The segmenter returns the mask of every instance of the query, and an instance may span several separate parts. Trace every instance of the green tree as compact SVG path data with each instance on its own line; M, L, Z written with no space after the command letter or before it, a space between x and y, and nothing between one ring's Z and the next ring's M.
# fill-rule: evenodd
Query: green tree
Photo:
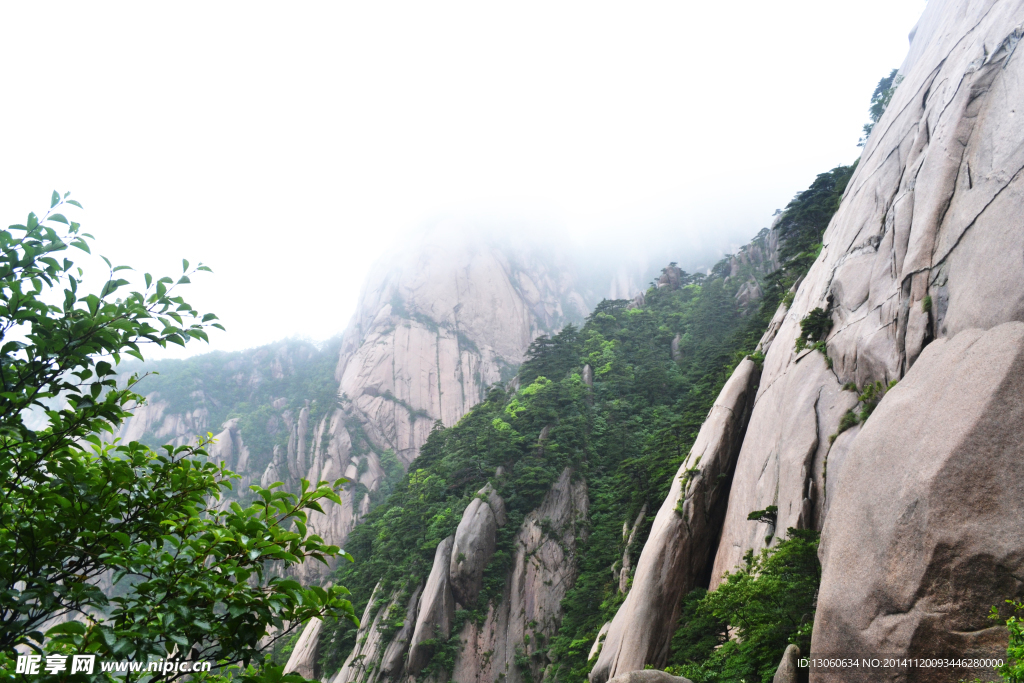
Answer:
M698 589L684 599L679 631L675 634L670 670L698 682L735 683L759 680L766 683L772 680L786 646L793 642L806 654L809 648L815 609L815 595L820 582L821 568L817 558L818 534L814 531L789 528L787 539L755 555L750 550L745 557L745 565L725 576L725 580L713 593ZM751 513L762 516L771 509ZM736 639L728 638L734 632Z
M173 654L215 661L219 667L256 664L246 675L254 679L281 679L281 670L261 666L272 626L280 639L309 618L333 615L356 621L344 587L305 588L271 568L347 554L307 532L307 514L325 499L341 504L337 492L346 481L304 483L299 495L253 486L255 502L244 508L221 497L237 476L207 458L204 442L157 452L139 443L105 443L100 434L112 434L143 398L133 391L137 374L119 387L116 369L124 353L142 359L142 344L179 344L206 338L208 327L220 327L213 314L201 315L174 291L196 272L210 270L201 264L191 269L186 260L179 278L144 276L145 291L128 291L130 283L117 275L128 267L113 266L98 293L85 292L83 271L66 256L70 247L89 252L91 236L59 212L80 204L54 193L46 216L0 231L0 561L0 654L18 646L136 661ZM29 411L44 411L47 426L35 430L25 424ZM109 576L114 587L108 596L96 584ZM45 623L62 618L68 620L42 634Z
M873 92L869 112L871 121L863 126L864 137L859 141L858 146L863 146L872 132L874 126L879 120L891 101L896 89L902 80L902 76L898 76L898 69L893 69L888 76L881 79Z

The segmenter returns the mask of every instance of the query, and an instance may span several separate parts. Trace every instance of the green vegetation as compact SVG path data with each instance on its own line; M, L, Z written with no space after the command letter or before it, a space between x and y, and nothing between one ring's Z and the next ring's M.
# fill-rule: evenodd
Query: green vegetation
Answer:
M893 388L899 380L894 380L886 384L880 380L867 385L857 398L860 406L859 412L854 409L848 410L842 417L836 433L830 436L830 443L834 442L838 435L855 426L866 422L889 389ZM848 382L842 389L857 391L856 385Z
M821 577L821 568L817 558L818 532L790 528L786 539L754 556L751 550L744 556L745 566L726 576L724 582L712 593L700 587L683 598L679 630L674 636L670 663L666 670L673 674L688 677L696 683L737 683L757 681L770 683L777 669L782 652L790 642L808 653L815 608L815 596Z
M887 108L897 88L902 80L902 76L898 76L898 69L893 69L888 76L881 79L873 93L869 110L870 122L864 125L863 129L864 135L861 139L858 146L863 146L869 137L875 124L879 121L882 115Z
M341 340L339 336L318 347L303 340L286 340L254 349L237 352L214 352L184 359L126 363L119 374L127 376L137 372L142 378L134 390L145 395L156 395L153 401L165 401L169 404L166 412L181 414L200 408L207 410L209 428L216 433L227 419L238 418L242 439L250 453L250 471L262 471L271 462L274 446L286 447L289 435L281 414L288 409L295 415L308 404L310 411L310 425L315 425L339 405L337 382L334 377ZM159 446L151 437L143 437L148 445ZM307 438L314 438L310 428Z
M824 341L833 324L830 313L820 307L812 310L800 321L801 333L795 343L795 350L798 352L808 348L820 349L825 356Z
M180 344L206 337L206 328L218 325L213 314L202 315L173 292L206 266L190 269L186 260L179 278L144 276L145 291L126 291L130 283L116 275L128 267L108 264L109 274L98 294L86 292L83 272L65 255L72 246L88 253L90 236L59 212L78 203L54 193L48 214L0 232L0 491L0 653L18 646L60 654L93 654L105 659L144 661L177 652L216 662L217 667L250 666L248 680L303 680L262 666L268 629L330 614L356 621L344 587L305 589L268 568L345 555L306 530L307 511L320 511L322 498L340 503L338 482L303 483L299 495L253 486L254 503L218 509L220 498L238 476L207 460L203 441L195 446L153 450L137 442L112 446L98 435L115 431L142 397L135 393L136 377L119 387L117 367L124 353L142 359L141 344ZM46 426L35 431L22 420L24 410L44 410ZM98 579L109 574L116 589L106 596L97 586ZM42 634L43 625L57 617L71 618ZM289 637L291 629L283 629L271 640Z
M435 644L431 668L448 668L462 621L484 619L487 602L499 600L514 553L512 541L525 515L536 507L564 467L587 481L590 507L587 541L576 548L577 580L563 601L564 614L559 631L541 647L553 663L553 680L581 682L594 664L586 659L600 626L611 618L624 598L609 569L622 559L622 522L634 519L642 506L657 510L724 382L744 356L764 359L753 351L784 296L809 268L820 249L821 237L841 198L853 167L839 167L817 177L812 187L796 196L783 213L779 228L784 236L782 269L767 275L747 265L734 269L727 257L707 276L672 270L675 286L648 289L641 309L626 301L603 301L581 327L568 326L557 334L536 339L519 371L519 391L493 386L483 401L452 428L434 427L413 468L351 534L345 546L357 560L342 567L334 578L366 600L379 580L383 596L412 589L428 575L437 543L454 532L467 503L489 481L506 501L510 521L498 534L496 554L485 572L484 586L477 604L457 613L452 641ZM326 620L319 661L324 672L336 671L355 643L356 629L344 621ZM734 296L748 278L756 278L766 294L754 311L741 311ZM788 636L758 644L757 655L741 651L749 662L785 642ZM637 549L645 542L654 515L648 515L638 532ZM593 369L593 389L581 382L585 364ZM679 335L679 362L672 360L671 343ZM525 642L520 655L525 668L531 662ZM784 566L786 555L769 566ZM543 445L538 437L549 426ZM507 475L495 477L498 466ZM777 664L781 651L771 653Z

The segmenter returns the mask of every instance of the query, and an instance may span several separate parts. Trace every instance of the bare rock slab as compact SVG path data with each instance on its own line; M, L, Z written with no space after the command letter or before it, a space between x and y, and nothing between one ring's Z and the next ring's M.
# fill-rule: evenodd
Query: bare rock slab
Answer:
M751 411L760 373L755 363L746 358L736 369L722 390L703 425L690 454L677 473L669 493L655 519L651 532L640 556L630 592L614 617L597 661L590 675L591 683L604 683L623 672L642 670L646 664L664 665L678 616L681 596L692 589L707 564L724 516L729 480L735 466Z
M450 635L455 606L450 587L449 568L451 553L454 543L454 536L449 536L440 543L435 552L434 562L421 596L414 631L409 644L409 653L406 672L415 675L426 665L432 654L429 647L424 646L424 641L439 638L447 639Z
M481 589L484 570L495 552L497 527L504 525L507 520L503 501L488 483L468 505L456 530L449 568L451 588L455 601L461 605L469 606L474 605Z
M824 569L812 640L812 653L857 652L919 657L955 652L959 656L1005 656L1006 633L986 619L988 608L1022 592L1024 572L1024 526L1020 521L1020 502L1024 497L1024 322L1002 324L986 332L971 329L928 345L904 379L886 395L853 442L837 481L819 552ZM949 672L934 671L913 679L944 681Z

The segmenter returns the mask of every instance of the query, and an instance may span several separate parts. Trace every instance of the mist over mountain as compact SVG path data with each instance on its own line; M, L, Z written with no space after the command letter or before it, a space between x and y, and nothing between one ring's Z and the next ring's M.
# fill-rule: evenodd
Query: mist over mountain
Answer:
M785 683L866 680L951 683L998 676L992 661L1016 661L1024 641L1013 617L1024 607L1024 529L1018 511L1024 472L1024 141L1021 40L1024 0L932 0L911 35L910 50L900 69L879 76L859 159L824 169L787 204L750 226L721 225L704 213L655 231L624 225L611 240L535 216L468 211L438 218L403 236L370 267L343 335L319 343L293 338L251 349L121 365L121 375L150 373L136 387L146 397L114 436L124 442L184 445L211 431L209 458L241 475L220 506L251 500L250 484L302 492L306 482L345 480L340 499L309 515L308 529L355 560L267 565L307 586L345 585L360 623L329 615L280 626L295 632L271 649L269 664L323 683ZM905 662L856 670L800 661L844 654ZM330 292L298 291L295 296L320 297L322 316L338 315Z

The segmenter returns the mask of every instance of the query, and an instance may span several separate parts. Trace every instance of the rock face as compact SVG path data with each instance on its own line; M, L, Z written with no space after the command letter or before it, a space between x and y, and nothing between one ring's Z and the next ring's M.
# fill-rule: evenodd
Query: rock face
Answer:
M456 655L450 680L462 682L502 680L512 682L539 680L546 662L534 656L557 631L561 618L561 601L575 580L576 541L586 539L585 523L588 506L586 486L582 480L574 481L571 470L564 470L538 508L527 515L514 538L515 557L500 598L488 601L484 623L466 622L458 635L463 644ZM373 613L377 590L369 601L353 651L332 683L372 683L385 680L410 680L420 674L434 653L423 641L450 636L454 609L450 573L465 574L453 563L456 534L439 544L426 585L414 591L406 607L404 626L385 647L378 628L386 614L399 605L400 594L393 593L386 606ZM481 490L463 515L463 521L480 519L480 507L497 512L495 519L503 525L508 520L500 497L488 486ZM515 661L530 658L526 671ZM408 659L403 658L408 644Z
M825 524L821 552L823 574L812 644L812 652L870 651L917 658L952 652L962 656L1004 656L1005 632L987 619L986 605L998 605L1009 596L1019 595L1024 582L1024 530L1015 511L1024 493L1024 324L1014 322L985 331L969 330L929 344L905 378L885 396L854 442L837 480L837 495ZM914 680L946 680L950 673L939 671Z
M380 587L379 583L372 593L360 621L361 625L357 637L355 646L337 674L331 679L331 683L349 683L353 681L376 680L376 671L370 668L376 663L385 647L380 629L381 622L385 619L389 611L396 606L399 595L393 594L384 607L374 610Z
M607 636L608 631L611 625L611 622L606 622L600 629L593 643L588 655L588 661L594 659L600 652L603 646L604 641Z
M384 258L370 275L344 343L336 373L350 415L359 420L376 449L391 448L405 464L414 460L435 419L450 426L482 399L487 385L511 378L532 340L540 334L555 332L568 322L579 322L588 314L590 301L577 291L569 265L512 247L483 243L467 243L438 228L402 251Z
M414 630L409 643L409 655L406 669L411 674L416 674L426 665L432 653L428 647L424 645L424 641L439 638L447 639L451 632L452 619L454 615L454 600L452 596L449 577L449 568L454 540L454 536L450 536L438 545L431 571L420 598Z
M609 683L692 683L690 679L674 676L662 671L650 669L652 670L645 670L631 671L617 676L609 681Z
M405 661L404 657L415 626L419 601L423 586L419 585L413 592L407 605L406 612L402 627L385 650L381 663L381 669L382 673L392 678L397 678L403 670Z
M1021 406L1024 303L1024 118L1015 111L1024 99L1024 59L1014 53L1022 32L1023 1L937 0L928 4L916 30L893 99L872 133L840 207L825 232L823 249L788 305L780 308L758 347L766 355L752 413L740 448L709 584L714 590L748 550L757 551L778 541L789 527L822 530L821 556L825 570L814 629L814 652L963 653L998 651L1006 636L984 619L989 606L1019 593L1024 544L1015 505L1021 494ZM591 678L600 682L620 671L659 663L664 655L645 638L659 623L646 617L624 621L637 607L644 559L662 544L656 525L641 557L632 591L616 616ZM886 384L900 380L863 425L838 434L839 423L867 385ZM832 320L824 351L795 349L803 319L820 307ZM777 505L775 524L747 520L749 512ZM913 680L945 680L954 673L931 669ZM686 585L686 572L663 574L665 583Z
M287 490L296 491L302 478L312 481L348 477L353 483L342 496L342 504L324 503L325 515L311 515L309 527L329 544L343 546L349 532L369 510L369 494L380 489L385 473L380 457L389 449L405 467L414 460L436 420L450 427L483 398L486 386L512 378L533 338L582 321L599 297L577 286L574 266L563 258L511 243L451 234L442 225L380 260L369 276L356 311L339 347L334 376L341 406L314 420L307 399L305 408L286 409L295 397L281 397L269 402L262 418L270 438L282 442L255 453L253 444L243 444L238 420L224 424L217 443L218 457L244 477L242 491L251 483L284 482ZM199 382L192 398L174 407L157 393L123 426L120 438L183 445L210 428L210 406L223 399ZM279 344L237 354L225 363L238 403L249 403L267 386L289 385L318 353L313 345ZM324 581L331 568L309 565L295 568L297 578L307 583Z
M688 457L680 467L669 494L658 513L639 560L631 591L613 619L600 654L590 676L592 683L602 683L623 673L643 669L645 665L664 666L679 614L680 598L694 587L706 568L711 550L720 526L728 490L728 479L733 470L753 403L759 375L758 367L747 358L737 368L722 390L707 418Z
M1019 237L1024 226L1024 145L1024 123L1012 104L1022 100L1024 61L1010 55L1019 35L1023 3L947 0L929 3L915 32L894 98L872 133L842 203L824 236L824 247L772 337L762 343L767 350L761 386L740 457L725 525L715 561L712 588L736 565L745 550L765 547L766 527L746 520L748 512L777 504L779 534L791 525L822 529L831 507L846 494L832 483L841 470L851 465L861 433L844 438L841 469L832 459L829 440L844 412L856 402L856 395L840 388L849 381L858 386L901 379L933 339L954 336L972 327L985 329L1024 317L1024 241ZM830 311L833 325L825 344L832 368L818 351L794 351L801 320L815 307Z
M795 645L791 644L787 646L779 665L773 678L772 683L799 683L800 679L800 673L798 662L800 655L800 649Z
M302 632L285 666L284 673L297 673L307 679L314 679L314 669L317 643L323 622L319 619L311 619Z
M623 552L619 577L619 592L624 593L628 591L632 565L630 552L635 541L640 527L643 522L647 512L647 504L645 503L631 527L628 526L628 522L624 523L623 536L626 546Z
M463 683L488 683L500 679L508 683L540 680L547 661L534 656L557 631L561 618L561 601L575 580L575 557L577 541L586 539L584 523L588 508L586 485L582 480L574 481L571 470L566 468L548 493L539 508L527 515L514 540L516 554L500 602L490 604L483 625L467 622L459 634L462 645L456 656L451 680ZM525 657L527 672L518 663Z
M506 518L503 501L489 484L480 491L466 509L455 534L453 547L451 552L449 573L452 593L456 603L465 606L474 606L481 588L483 573L495 550L497 528L504 525Z

